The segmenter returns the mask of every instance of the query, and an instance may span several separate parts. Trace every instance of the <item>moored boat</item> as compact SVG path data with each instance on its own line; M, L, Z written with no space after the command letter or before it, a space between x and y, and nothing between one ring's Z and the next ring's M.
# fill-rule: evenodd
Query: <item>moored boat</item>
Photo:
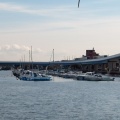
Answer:
M20 80L29 81L48 81L52 80L50 76L45 75L41 74L31 71L27 70L29 71L24 71L19 77Z
M91 81L114 81L114 78L106 75L96 74L93 72L86 72L86 73L79 75L75 78L78 80L82 80Z

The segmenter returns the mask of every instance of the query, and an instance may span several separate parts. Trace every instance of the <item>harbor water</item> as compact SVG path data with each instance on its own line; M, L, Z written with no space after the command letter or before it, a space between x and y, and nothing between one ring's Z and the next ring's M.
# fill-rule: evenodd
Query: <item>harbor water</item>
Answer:
M43 81L45 82L40 81L36 82L32 81L22 81L17 79L13 76L11 71L0 71L0 120L120 120L120 91L119 93L120 87L120 78L116 78L115 81L101 81L97 82L93 81L79 81L71 79L66 79L57 77L53 77L53 81Z

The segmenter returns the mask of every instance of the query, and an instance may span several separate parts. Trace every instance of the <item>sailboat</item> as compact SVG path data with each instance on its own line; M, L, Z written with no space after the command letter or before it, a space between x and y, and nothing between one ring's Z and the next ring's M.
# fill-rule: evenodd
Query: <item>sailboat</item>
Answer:
M19 77L20 80L29 81L50 81L51 79L51 77L47 75L40 74L39 72L34 72L33 70L33 66L32 53L32 46L31 48L31 60L32 66L32 70L27 70L21 73Z
M50 76L41 74L39 73L28 70L27 71L23 71L25 72L21 75L19 77L20 80L29 81L48 81L52 80Z

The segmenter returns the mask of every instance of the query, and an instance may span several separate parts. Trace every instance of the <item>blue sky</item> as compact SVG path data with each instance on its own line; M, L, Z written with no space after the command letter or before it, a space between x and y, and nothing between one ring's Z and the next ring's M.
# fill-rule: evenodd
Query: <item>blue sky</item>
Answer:
M31 45L33 48L33 61L49 61L51 55L52 49L55 49L55 60L67 59L68 58L72 59L75 57L80 57L84 54L86 49L91 49L94 47L96 51L102 55L106 54L109 55L120 53L119 47L120 41L120 37L119 33L120 29L120 0L81 0L80 7L81 8L77 8L78 0L59 0L61 1L55 0L14 0L0 0L0 43L1 41L0 48L0 56L1 54L0 60L12 60L19 61L24 55L27 62L29 56L28 52Z

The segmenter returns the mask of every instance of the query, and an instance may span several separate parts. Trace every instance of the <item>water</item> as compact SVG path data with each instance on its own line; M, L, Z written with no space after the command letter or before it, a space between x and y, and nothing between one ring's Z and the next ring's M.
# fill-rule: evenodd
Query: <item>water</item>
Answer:
M13 75L12 77L11 71L0 71L0 120L120 120L120 91L119 93L120 85L120 78L118 78L114 81L108 81L110 82L105 81L101 82L89 81L78 81L70 79L64 79L56 77L54 77L53 81L48 81L44 82L40 81L39 82L27 81L23 81L17 80Z

